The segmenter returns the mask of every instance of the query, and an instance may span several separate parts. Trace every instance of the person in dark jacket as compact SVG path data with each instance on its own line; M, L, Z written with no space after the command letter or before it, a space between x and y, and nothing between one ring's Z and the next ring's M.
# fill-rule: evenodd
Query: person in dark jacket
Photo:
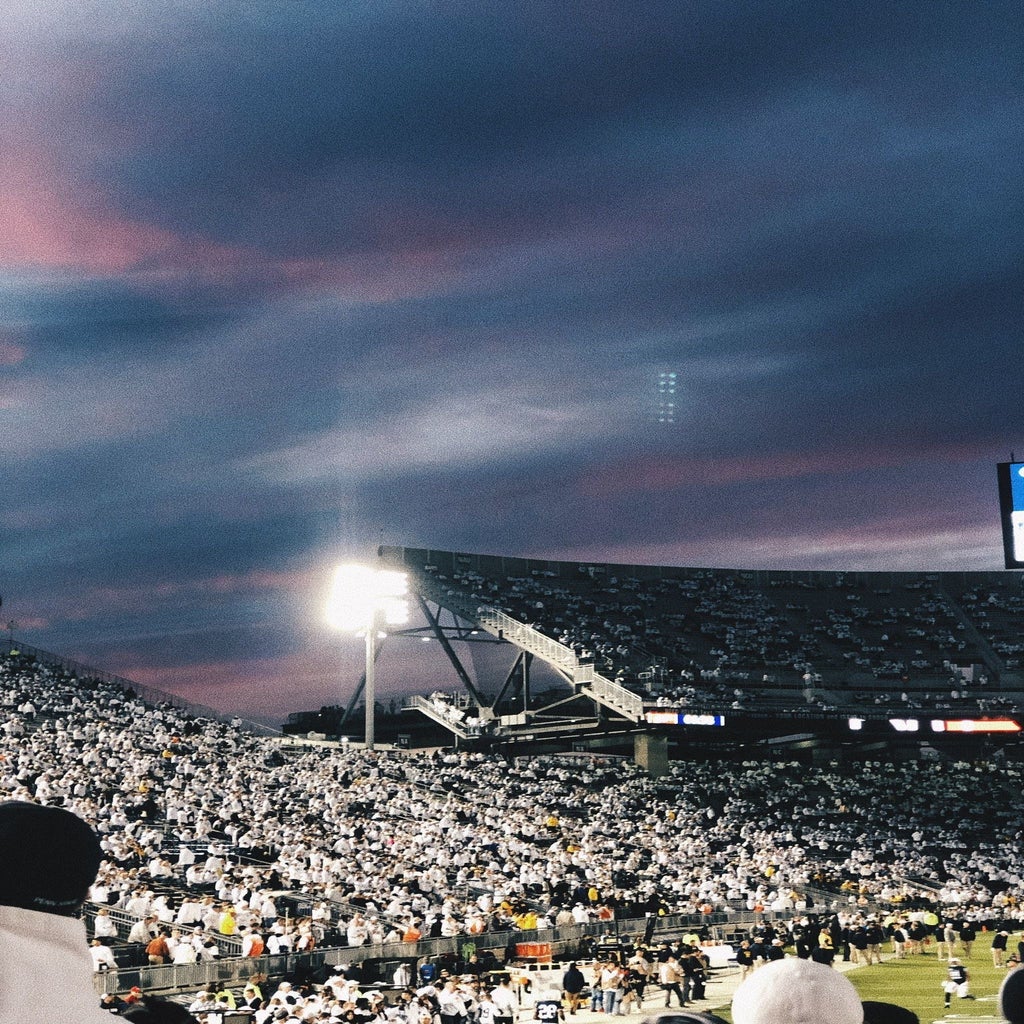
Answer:
M586 981L584 976L577 966L575 962L571 962L562 977L562 988L570 1014L575 1014L582 997L582 992L586 985Z

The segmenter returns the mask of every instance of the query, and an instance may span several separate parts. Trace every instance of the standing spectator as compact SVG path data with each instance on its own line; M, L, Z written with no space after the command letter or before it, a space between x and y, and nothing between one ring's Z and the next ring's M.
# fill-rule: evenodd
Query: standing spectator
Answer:
M150 917L141 918L134 923L129 931L127 938L128 942L142 946L146 945L157 935L157 919L154 915Z
M511 982L508 975L502 975L498 985L491 990L491 997L496 1007L495 1024L514 1024L517 1006L516 997L511 987Z
M468 1010L464 999L453 979L448 979L438 994L438 1012L442 1024L465 1024L468 1017Z
M94 938L100 939L105 945L109 945L111 940L116 939L118 934L116 923L112 920L109 914L109 909L103 907L98 910L95 918L93 932Z
M563 975L562 982L562 987L569 1010L570 1015L574 1015L580 1003L582 992L586 984L585 978L575 962L571 962Z
M601 987L601 978L602 962L595 959L589 970L590 1006L590 1010L595 1013L603 1010L603 999Z
M684 975L675 956L670 953L667 959L660 964L658 970L660 987L665 993L665 1007L668 1008L671 1004L671 995L675 993L679 1007L686 1005L680 983L684 979Z
M198 952L194 944L190 941L180 941L175 946L171 958L171 962L177 965L195 964L198 960Z
M897 921L894 925L890 936L894 955L898 959L902 959L906 958L906 949L907 937L904 929L904 925L901 921Z
M117 963L112 950L99 939L93 939L90 945L90 952L94 972L101 973L111 972L116 974L117 968Z
M823 926L819 932L817 939L817 945L812 951L812 959L816 962L831 966L833 962L835 954L832 935L827 926Z
M754 968L754 958L749 941L743 940L736 952L735 960L741 971L741 981L750 975Z
M708 977L709 960L699 947L692 946L683 958L682 965L687 981L685 990L689 999L699 1001L705 998L706 985Z
M941 937L938 943L938 959L947 961L954 957L955 953L955 945L957 938L957 931L952 920L947 920L940 927L938 933ZM912 945L911 952L915 951Z
M170 955L170 949L167 940L167 933L160 931L146 946L146 950L147 960L150 965L157 965L165 963Z
M884 931L880 923L876 919L870 918L866 926L867 948L866 952L868 964L876 963L880 964L882 962L881 955L881 946L884 940Z
M616 1013L623 994L624 971L614 959L607 959L600 969L600 983L603 1011L607 1016Z
M231 936L235 934L237 929L236 919L234 909L230 904L224 904L218 918L217 925L217 931L222 935L227 936Z
M0 990L0 1020L14 1022L73 1021L77 1024L109 1023L110 1011L99 1006L92 982L92 964L84 922L74 916L80 911L101 862L102 851L93 830L77 816L63 809L16 801L0 803L0 961L3 965L4 984ZM111 951L99 943L91 947ZM41 984L39 979L49 979L51 983Z
M973 944L976 939L976 931L973 922L968 919L964 919L961 923L958 935L960 941L963 949L964 958L969 959L972 957Z

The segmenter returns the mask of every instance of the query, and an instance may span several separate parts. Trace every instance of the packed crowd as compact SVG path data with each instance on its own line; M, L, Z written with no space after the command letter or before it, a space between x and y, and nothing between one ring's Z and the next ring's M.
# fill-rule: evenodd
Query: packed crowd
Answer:
M315 984L308 970L302 979L285 977L273 989L267 976L253 971L238 997L229 985L207 987L187 1006L134 986L124 995L106 989L97 1006L91 986L82 910L105 854L96 831L78 815L62 807L23 800L0 801L0 943L5 977L0 989L0 1020L73 1021L98 1024L113 1015L144 1024L224 1024L228 1021L343 1024L514 1024L527 978L485 951L490 963L464 947L454 976L431 960L399 959L393 977L395 997L363 987L358 968L336 965L334 974ZM827 1015L834 1024L891 1024L906 1021L906 1012L891 1004L882 1019L867 1016L852 985L831 969L832 936L823 925L812 952L809 941L797 958L786 958L776 938L765 953L769 922L762 922L760 931L742 942L736 957L743 977L732 998L736 1024L788 1024L818 1020L845 1004L847 1012ZM642 942L622 942L587 966L592 1010L615 1016L642 1009L645 990L655 976L668 1008L674 994L680 1008L704 1000L710 959L694 934L654 951ZM588 980L574 962L557 979L550 974L533 1001L532 1020L553 1024L578 1010ZM971 999L969 970L959 959L950 957L943 989L947 1008L952 997ZM1013 970L1000 990L1000 1009L1014 1021L1023 1003ZM969 958L971 946L961 930L959 938ZM719 1024L719 1018L698 1015L703 1024ZM864 936L870 964L871 936ZM755 942L763 955L755 959Z
M790 763L679 763L656 782L631 763L554 758L513 765L495 754L411 754L319 749L282 755L277 744L168 706L152 709L109 684L79 680L40 663L7 659L0 682L7 719L0 728L4 796L65 806L95 825L106 857L93 892L95 901L161 927L220 929L228 912L232 934L258 930L267 942L278 925L271 892L300 891L314 902L307 924L314 942L334 930L352 944L418 931L425 936L458 934L595 919L603 905L686 913L732 905L790 907L804 886L846 883L891 901L915 886L932 886L942 901L1015 915L1024 903L1019 770L978 765L886 764L816 768ZM184 895L156 894L155 882L178 882ZM310 942L293 921L286 943Z
M840 910L869 900L894 908L886 933L905 920L899 909L926 890L948 917L978 927L998 921L1017 931L1024 920L1020 770L1010 765L885 763L813 767L792 762L681 762L656 781L625 760L553 756L513 762L488 754L377 752L349 749L285 750L276 742L169 705L151 707L112 683L82 678L15 654L0 662L0 786L4 798L66 808L90 823L100 837L102 860L90 894L89 932L94 969L117 969L107 958L110 941L134 943L148 963L188 963L223 955L223 939L241 954L519 930L602 921L614 915L705 911L729 906L803 912L810 887L830 887ZM355 1005L330 985L301 995L303 1019L360 1021L375 1015L370 995ZM279 991L222 995L259 1000L262 1020L293 1018L298 997ZM412 985L412 997L389 1014L401 1024L426 1024L426 1008ZM280 914L281 892L303 897L308 911L298 917ZM478 992L482 1024L489 1024L488 996Z
M625 567L584 565L520 574L484 573L480 568L458 565L447 574L431 564L424 571L460 601L495 606L597 663L598 670L652 701L690 704L709 694L739 708L780 695L825 706L836 697L828 692L830 684L893 681L899 686L898 704L910 710L926 707L966 711L999 711L1014 706L1015 698L991 689L987 663L1018 671L1020 646L1006 625L1024 604L1024 596L993 575L975 574L976 580L905 574L895 583L882 574L759 573L704 569L668 570L655 579L638 579L624 572Z

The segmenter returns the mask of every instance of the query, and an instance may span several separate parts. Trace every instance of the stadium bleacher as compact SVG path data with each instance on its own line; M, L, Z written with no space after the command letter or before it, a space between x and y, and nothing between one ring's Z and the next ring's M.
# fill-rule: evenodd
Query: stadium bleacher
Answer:
M976 758L894 763L879 749L873 759L802 761L783 756L682 758L655 779L627 758L455 751L362 751L357 744L303 750L175 704L142 697L121 682L71 671L29 652L0 657L0 781L5 797L64 805L94 824L107 855L86 917L91 935L101 908L114 920L118 971L97 981L112 991L136 977L155 987L161 970L196 986L204 963L142 967L142 948L127 932L153 913L176 943L198 943L223 976L241 980L243 935L259 931L277 957L327 956L326 950L365 947L382 962L482 933L493 944L524 929L579 937L604 914L729 915L762 906L786 916L814 901L839 908L864 899L885 910L916 901L1020 928L1024 914L1021 814L1024 774L1015 760L978 742ZM417 569L433 588L451 588L462 609L492 605L572 646L656 707L709 694L758 705L768 714L813 688L866 713L881 702L901 708L1016 709L1018 669L1011 623L1020 606L1019 584L986 574L931 575L750 573L503 562L500 572L483 557L428 552ZM185 902L202 902L201 921L178 919ZM891 686L887 665L921 662ZM559 919L577 907L585 925ZM413 926L423 945L402 942Z
M752 711L813 708L837 715L931 711L963 715L1019 714L1024 685L1013 622L1024 605L1021 577L996 573L901 573L750 571L569 563L402 548L381 548L383 563L409 571L412 584L461 615L474 608L495 608L573 651L577 658L655 707Z

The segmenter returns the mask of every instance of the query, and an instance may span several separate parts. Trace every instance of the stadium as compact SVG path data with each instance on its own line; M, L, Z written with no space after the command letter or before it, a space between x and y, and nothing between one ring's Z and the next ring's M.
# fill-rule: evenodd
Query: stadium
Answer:
M392 640L427 637L441 642L458 692L413 696L405 706L434 722L462 749L507 749L515 752L572 750L634 755L649 769L688 752L705 751L741 757L782 753L802 759L883 756L891 758L1020 757L1020 708L1024 693L1019 626L1024 597L1020 576L1010 573L774 572L569 563L407 548L381 548L378 559L382 570L402 573L425 625L391 632ZM365 674L347 707L290 716L288 732L358 730Z
M231 3L10 0L0 27L4 183L0 200L0 426L4 466L0 545L0 1022L205 1024L589 1024L618 1015L646 1024L1024 1024L1024 462L1019 462L1021 243L1020 3L630 2L375 0Z
M903 928L916 939L919 963L938 950L942 929L985 935L1024 928L1024 877L1021 873L1021 577L1011 573L834 573L746 571L558 562L384 546L375 569L404 575L423 624L366 631L369 672L383 644L430 636L447 652L455 687L409 697L391 740L363 742L367 677L355 682L349 707L294 714L283 736L10 641L2 672L7 716L0 745L7 798L63 806L89 821L102 839L105 858L85 909L97 993L113 1004L135 989L185 1002L198 1020L270 1018L296 989L323 1020L348 1002L369 1020L365 992L386 1000L388 1020L400 1015L401 992L430 984L423 970L458 975L468 1001L507 975L537 988L570 960L600 965L667 948L703 948L720 1005L739 979L738 946L771 935L792 955L815 956L819 926L857 964L856 936L870 926L884 927L885 956Z

